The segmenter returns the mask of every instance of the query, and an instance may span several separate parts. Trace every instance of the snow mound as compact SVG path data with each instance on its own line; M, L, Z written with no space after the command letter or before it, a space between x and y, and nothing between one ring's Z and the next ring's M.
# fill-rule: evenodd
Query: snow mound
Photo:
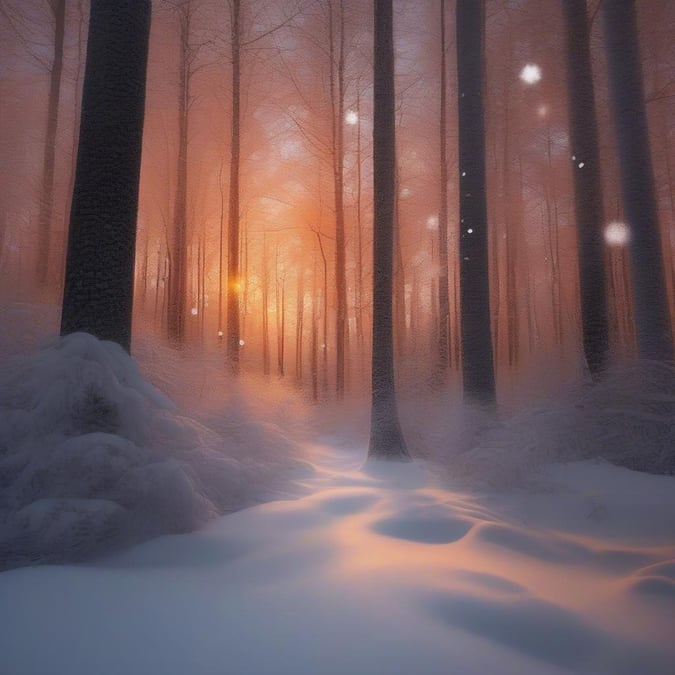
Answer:
M429 411L414 423L423 447L419 454L446 468L453 477L467 479L470 483L499 488L529 484L547 464L593 459L601 459L632 470L661 475L675 475L675 369L672 365L656 362L641 363L614 369L601 381L565 396L566 400L532 406L510 417L498 418L486 411L473 409L465 404L456 404L455 412L440 414L437 403L428 408L440 420L435 429L429 422Z
M33 354L19 354L6 359L0 367L0 569L35 563L75 561L163 534L189 532L216 515L255 503L273 486L271 474L261 463L246 458L256 448L275 448L278 463L292 464L293 445L270 425L247 436L232 419L217 432L189 418L179 415L173 403L143 378L134 361L117 345L80 332L57 340Z

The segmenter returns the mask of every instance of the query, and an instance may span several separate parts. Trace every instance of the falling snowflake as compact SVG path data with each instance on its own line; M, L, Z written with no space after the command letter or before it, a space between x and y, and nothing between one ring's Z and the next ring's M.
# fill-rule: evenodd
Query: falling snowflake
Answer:
M522 69L519 76L521 80L525 83L529 85L535 84L540 81L542 77L542 73L541 68L537 65L532 63L528 63Z
M605 227L604 236L606 243L610 246L622 246L627 244L630 240L630 229L626 223L615 221L610 223Z

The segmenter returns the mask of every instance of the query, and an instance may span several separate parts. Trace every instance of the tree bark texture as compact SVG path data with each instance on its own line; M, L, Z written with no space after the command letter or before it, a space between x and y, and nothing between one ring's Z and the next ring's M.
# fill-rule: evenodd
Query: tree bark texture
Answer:
M187 262L188 220L187 205L188 183L188 145L190 90L190 5L187 3L179 7L180 37L179 87L178 96L178 153L176 169L176 189L174 197L173 220L173 235L169 281L169 293L167 305L167 327L169 340L176 346L180 347L185 343L187 314L187 290L188 267Z
M475 0L458 0L456 10L457 67L458 73L460 233L459 238L463 387L466 398L489 404L495 402L495 387L490 320L487 215L483 89L484 85L484 22L483 3Z
M62 335L78 331L88 332L101 339L115 341L128 351L130 347L133 295L135 246L145 95L145 87L151 5L149 0L92 0L91 8L76 177L69 232L61 326Z
M597 376L606 366L609 342L603 236L602 230L603 224L602 188L595 103L589 39L589 27L585 0L563 0L562 5L566 23L566 36L568 103L571 138L571 157L574 185L578 258L580 281L580 299L583 345L587 364L592 375Z
M374 0L374 107L373 134L374 189L373 322L371 431L368 458L408 461L409 456L399 423L395 388L394 365L392 301L393 279L393 238L395 191L395 111L393 21L392 0Z

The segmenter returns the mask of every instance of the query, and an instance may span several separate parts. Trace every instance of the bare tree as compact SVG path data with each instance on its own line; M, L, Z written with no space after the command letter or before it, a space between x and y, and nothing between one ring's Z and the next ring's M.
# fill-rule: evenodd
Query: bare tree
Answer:
M241 221L240 205L241 197L242 86L242 56L258 43L290 23L301 13L304 3L300 1L297 8L279 23L268 29L251 36L246 36L242 16L242 0L228 0L230 19L230 51L229 58L231 66L230 153L228 200L227 267L227 310L226 337L227 357L233 373L239 373L239 364L241 332L241 292L243 287L240 267Z

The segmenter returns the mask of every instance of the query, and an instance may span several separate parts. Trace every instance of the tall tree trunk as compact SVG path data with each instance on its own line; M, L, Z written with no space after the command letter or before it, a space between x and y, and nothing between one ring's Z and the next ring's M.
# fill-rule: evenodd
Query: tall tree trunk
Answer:
M490 320L488 249L483 91L484 87L484 14L483 3L476 0L457 0L457 26L456 30L458 79L460 231L460 276L463 384L465 397L491 405L495 400L495 388Z
M406 356L407 344L406 300L405 296L406 274L402 251L401 240L400 203L401 199L400 167L395 156L395 196L393 218L393 264L394 268L393 279L393 311L395 355L402 359ZM396 157L396 148L394 152Z
M277 344L277 369L279 377L284 377L285 373L285 275L280 276L279 271L279 250L277 246L275 265L275 277L276 281L275 292Z
M264 232L263 237L262 272L262 340L263 362L263 371L264 375L269 375L270 371L269 323L269 276L266 235Z
M157 325L159 305L160 286L162 283L162 263L164 259L162 255L162 249L160 244L157 250L157 261L155 273L154 307L153 310L153 318L155 326Z
M149 237L148 230L146 227L145 233L143 251L143 260L141 268L142 294L142 302L144 309L147 303L147 297L149 281Z
M241 284L239 260L240 234L240 166L241 144L241 29L240 21L241 11L241 0L231 0L231 39L232 85L231 136L228 227L227 342L227 354L233 373L239 373L240 310L240 296Z
M317 286L317 277L316 250L314 248L314 262L312 280L312 314L310 356L310 366L312 386L312 400L317 403L319 396L319 380L318 357L318 309Z
M566 23L568 104L571 136L571 155L574 183L582 328L584 350L589 370L594 377L598 376L606 366L609 342L603 236L602 230L603 222L602 191L598 138L589 37L589 27L585 0L562 0Z
M179 6L180 49L178 103L178 154L176 168L176 186L174 195L172 245L167 311L167 331L170 342L178 347L184 345L186 337L188 277L187 244L188 215L187 210L189 109L190 99L190 36L191 12L190 3Z
M69 181L67 190L64 214L64 222L69 223L75 179L77 157L78 135L80 118L81 100L81 84L84 61L83 47L85 43L84 38L86 28L83 3L83 0L78 0L77 63L74 85L73 127L72 142L72 154Z
M393 18L392 0L374 0L374 104L373 137L374 197L373 295L372 401L368 457L407 461L410 457L399 424L395 387L392 308L393 272L393 239L396 174L395 159L395 98L394 75Z
M603 5L605 37L611 99L614 114L621 173L621 186L624 208L631 233L630 244L637 345L639 358L673 361L673 344L665 283L659 226L645 105L638 38L635 3L629 0L605 0Z
M36 277L40 287L43 291L47 289L49 278L49 259L54 201L55 164L61 81L63 68L63 54L65 27L65 0L50 0L49 4L55 21L53 59L51 68L45 141L43 153L42 180L38 217L38 236L36 266Z
M128 351L130 347L133 297L135 243L144 112L145 86L151 7L150 0L92 0L91 7L76 178L69 232L61 326L62 335L78 331L88 332L102 339L115 341Z
M439 135L440 153L440 197L438 231L439 251L438 302L438 364L441 374L447 370L449 363L449 311L448 246L448 172L447 149L447 88L446 55L445 0L440 0L440 17L441 29L440 52L440 131Z
M363 230L362 207L362 160L361 137L361 115L360 90L357 90L356 110L357 118L357 124L356 133L357 139L356 166L357 170L356 219L357 251L357 270L356 291L357 295L356 328L357 339L359 350L362 357L364 348L364 338L365 334L364 330L363 307L364 303L363 282Z
M200 289L199 300L199 336L200 344L203 344L205 336L206 300L206 244L205 233L202 229L199 240L200 253L201 253L198 273L199 275L199 285Z
M552 142L550 128L547 135L547 164L546 197L546 211L547 233L551 272L551 308L553 323L553 335L556 345L561 346L563 341L560 284L559 236L558 229L558 207L552 159Z
M519 306L517 290L517 281L518 249L517 242L520 225L519 217L521 213L520 203L520 194L514 197L511 161L511 146L510 119L508 105L505 110L505 124L503 165L504 187L503 194L504 198L503 205L505 216L505 256L504 271L506 279L506 322L507 364L512 367L517 366L519 360L520 346L520 329Z
M296 384L302 388L303 376L303 346L304 312L304 267L299 264L297 277L296 302L296 328L295 351L295 374Z
M323 323L322 327L323 337L323 341L321 346L322 354L323 386L324 395L328 390L328 264L320 232L317 231L316 233L323 266L323 298L322 315Z
M336 394L338 399L343 399L345 386L345 353L347 309L345 223L344 196L344 122L345 106L344 102L345 32L344 0L337 0L338 25L336 30L333 11L333 2L328 0L329 22L330 90L332 118L332 150L336 245L335 250L336 308Z
M225 216L223 181L222 177L223 171L223 158L221 158L218 181L220 196L219 229L218 269L218 293L217 324L217 333L219 345L222 341L224 336L223 325L223 301L224 257L224 248Z

